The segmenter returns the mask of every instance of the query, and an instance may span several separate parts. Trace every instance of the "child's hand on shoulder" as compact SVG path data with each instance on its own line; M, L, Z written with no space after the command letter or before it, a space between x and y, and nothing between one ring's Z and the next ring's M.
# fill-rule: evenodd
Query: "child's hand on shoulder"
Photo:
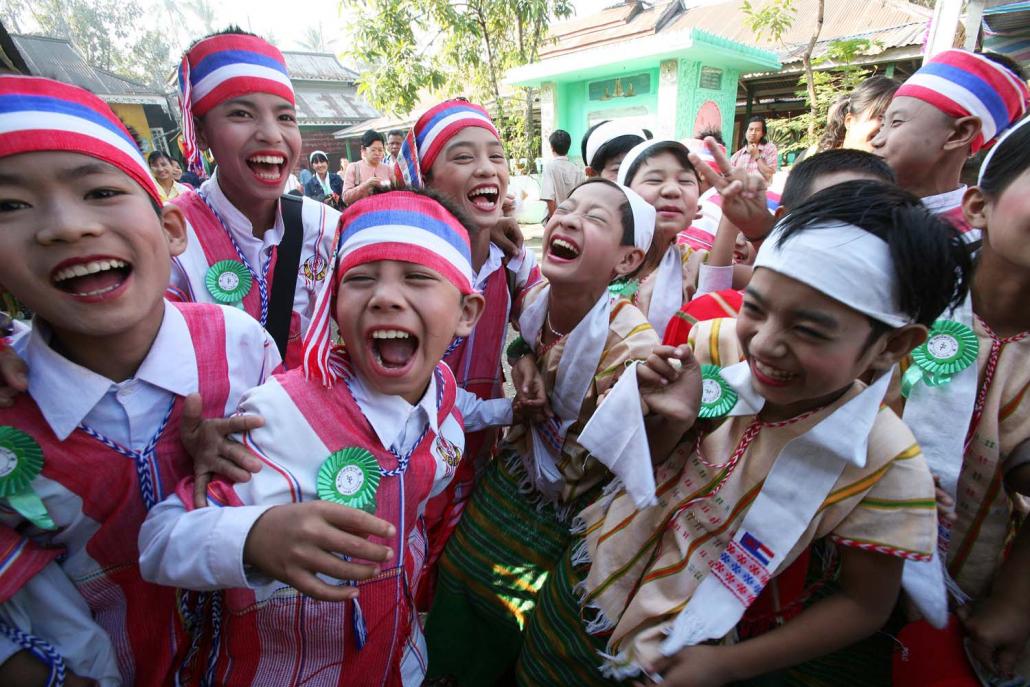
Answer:
M361 510L322 500L274 506L256 521L246 539L243 556L244 563L255 567L267 575L290 585L307 596L326 601L343 601L358 597L358 588L348 585L332 586L318 578L319 574L342 580L360 581L377 575L381 569L378 564L391 559L394 554L390 547L368 541L371 536L388 539L395 536L396 528L390 523ZM343 560L340 555L346 556L353 560Z
M235 415L228 418L203 419L202 414L202 398L197 393L187 396L184 403L180 434L181 441L194 461L194 506L198 508L207 506L206 492L208 484L215 475L219 475L234 483L249 481L251 473L257 473L261 468L261 463L240 444L227 438L233 434L241 434L263 426L264 419L256 415Z
M644 415L657 415L667 420L685 425L684 429L693 425L700 407L702 382L700 366L693 356L689 346L684 344L676 347L662 345L655 347L645 363L637 366L638 385Z
M719 687L726 684L732 680L731 670L732 666L728 665L726 659L728 647L715 645L698 645L685 648L670 657L665 657L646 669L649 678L635 683L636 687L650 687L659 683L664 687Z

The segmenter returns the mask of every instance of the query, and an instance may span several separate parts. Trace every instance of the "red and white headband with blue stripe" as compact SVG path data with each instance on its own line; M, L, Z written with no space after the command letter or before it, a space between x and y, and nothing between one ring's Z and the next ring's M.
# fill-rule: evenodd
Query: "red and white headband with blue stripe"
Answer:
M345 210L338 225L338 248L335 261L330 261L331 275L316 304L312 322L304 342L303 366L307 377L314 375L328 386L337 379L329 364L331 320L335 312L336 295L342 278L347 271L362 264L388 260L415 263L432 269L452 284L463 294L474 293L469 236L464 226L438 202L426 196L406 191L391 191L362 199Z
M117 167L139 184L158 205L163 204L154 180L140 150L126 127L105 102L86 90L46 78L11 75L0 75L0 158L30 152L63 151L88 155Z
M200 172L200 159L193 126L193 117L201 117L211 109L224 101L250 93L267 93L281 97L295 105L295 96L283 55L277 48L258 36L243 34L218 34L199 41L184 55L178 73L180 105L183 117L184 146L188 164L194 172Z
M927 102L951 117L977 116L981 121L982 129L972 146L972 154L990 144L1012 124L1025 114L1030 96L1026 83L1010 70L980 54L958 49L950 49L937 54L912 75L899 89L894 97L913 97Z
M431 168L436 158L453 136L466 127L479 127L487 130L500 140L498 132L486 110L463 99L452 99L440 103L423 114L416 122L403 141L396 164L397 169L408 185L417 188L423 186L422 172Z

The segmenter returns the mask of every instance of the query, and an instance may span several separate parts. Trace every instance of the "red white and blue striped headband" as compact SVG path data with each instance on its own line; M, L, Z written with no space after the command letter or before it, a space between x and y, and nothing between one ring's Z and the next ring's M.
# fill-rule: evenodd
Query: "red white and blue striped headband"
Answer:
M328 386L337 379L329 364L331 320L335 312L336 295L341 281L348 270L363 264L387 260L409 262L429 267L455 286L463 295L474 293L469 236L464 226L438 202L426 196L406 191L391 191L362 199L345 210L338 224L336 257L329 262L332 274L327 276L326 285L316 303L311 325L304 339L303 366L307 377L314 375Z
M1026 83L1010 70L980 54L958 49L950 49L937 54L912 75L898 90L894 97L913 97L927 102L951 117L975 116L981 120L981 131L973 142L971 152L975 153L991 143L1026 112L1030 96Z
M180 107L182 112L185 153L191 170L198 172L200 159L193 126L193 118L202 116L219 104L229 99L252 93L267 93L281 97L295 105L295 96L283 55L277 48L258 36L243 34L220 34L203 39L192 46L182 59L178 73Z
M90 156L115 166L139 184L159 206L163 204L155 182L134 139L125 126L105 102L84 89L45 78L10 75L0 75L0 158L29 152L65 151Z
M487 130L500 140L498 132L486 110L463 99L452 99L440 103L423 114L416 122L403 141L397 160L396 167L408 185L417 188L423 186L423 171L428 171L449 140L465 127L479 127Z

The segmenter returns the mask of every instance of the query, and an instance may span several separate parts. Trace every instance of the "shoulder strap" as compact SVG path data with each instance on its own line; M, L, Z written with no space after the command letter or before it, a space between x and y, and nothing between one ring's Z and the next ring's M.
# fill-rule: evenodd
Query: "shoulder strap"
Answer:
M283 195L280 200L284 229L283 238L278 247L266 327L276 344L281 357L285 360L294 300L301 249L304 235L302 216L303 199L295 196Z

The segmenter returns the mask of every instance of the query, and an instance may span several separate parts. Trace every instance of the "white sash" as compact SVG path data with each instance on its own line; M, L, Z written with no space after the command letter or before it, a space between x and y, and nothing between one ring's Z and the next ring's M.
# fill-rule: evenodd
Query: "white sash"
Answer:
M608 336L611 301L606 290L593 307L567 336L559 365L554 387L549 394L550 405L556 416L557 442L548 442L541 434L541 429L535 425L531 427L532 450L531 463L526 465L527 471L539 491L553 501L561 491L562 477L557 467L561 447L568 429L578 418L582 404L592 382ZM525 341L536 349L548 310L550 285L546 285L536 300L524 310L519 320L520 332Z
M776 572L807 529L812 519L847 465L864 466L867 459L869 434L890 381L890 374L885 374L871 386L848 401L804 434L791 440L780 452L755 501L749 509L734 537L676 619L660 650L665 655L671 655L686 646L724 637L736 626L749 606ZM750 382L750 370L745 362L724 369L723 376L737 391L740 398L731 415L753 414L757 399Z
M903 419L915 436L932 473L938 478L941 487L955 500L965 451L964 443L975 403L978 386L978 366L975 362L953 376L948 383L936 387L917 382L912 388L904 408ZM938 628L946 627L948 611L947 587L964 603L964 596L943 567L948 550L937 547L930 561L905 561L902 580L903 589L913 600L927 621ZM953 319L972 328L973 320L971 297L967 298L955 313ZM938 539L947 546L949 531L943 522L938 525L943 536Z
M681 253L677 246L673 243L666 251L658 267L647 315L649 321L657 332L660 339L664 337L665 331L669 322L683 304L683 273Z

